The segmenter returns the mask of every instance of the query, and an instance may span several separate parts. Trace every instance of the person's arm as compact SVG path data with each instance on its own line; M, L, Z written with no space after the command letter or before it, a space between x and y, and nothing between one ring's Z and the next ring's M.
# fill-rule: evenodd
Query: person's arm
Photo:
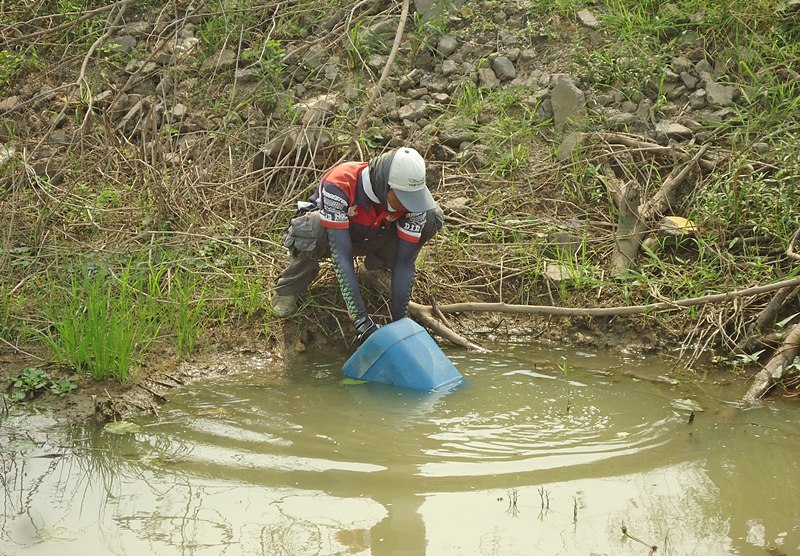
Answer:
M331 253L331 257L335 273L349 314L359 335L358 339L361 343L373 332L379 328L369 316L361 294L359 284L355 270L353 256L353 246L349 231L349 220L346 213L350 205L345 194L335 184L325 183L322 189L322 206L320 212L322 222L327 232Z
M396 258L392 273L392 320L396 321L406 316L408 305L410 301L415 275L415 261L421 249L421 245L413 243L400 239L398 243Z
M426 213L407 213L397 223L398 243L395 262L392 271L392 320L396 321L406 316L415 277L415 265L416 259L422 247L421 234L426 224Z

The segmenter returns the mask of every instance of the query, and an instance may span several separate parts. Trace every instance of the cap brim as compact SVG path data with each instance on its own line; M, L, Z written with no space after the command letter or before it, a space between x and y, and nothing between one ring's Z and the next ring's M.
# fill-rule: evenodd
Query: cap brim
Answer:
M434 208L437 206L430 192L426 187L416 191L405 191L397 189L392 189L400 202L408 212L415 213L425 212Z

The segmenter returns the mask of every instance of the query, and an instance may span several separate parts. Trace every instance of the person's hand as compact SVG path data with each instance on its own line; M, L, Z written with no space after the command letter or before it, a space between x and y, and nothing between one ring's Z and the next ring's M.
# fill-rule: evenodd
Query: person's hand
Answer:
M357 320L355 324L357 335L357 341L362 345L367 339L371 335L380 328L380 325L376 324L368 315Z

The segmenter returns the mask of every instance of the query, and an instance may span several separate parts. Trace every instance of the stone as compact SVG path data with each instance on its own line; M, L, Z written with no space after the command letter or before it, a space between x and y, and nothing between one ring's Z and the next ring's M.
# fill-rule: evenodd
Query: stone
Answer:
M444 35L439 38L437 45L437 50L439 54L445 58L450 56L455 53L458 48L458 41L455 37L448 35Z
M398 98L396 94L392 92L386 92L381 95L380 100L380 105L383 110L389 112L396 110L398 105Z
M593 13L593 12L587 9L583 9L585 10L581 10L577 13L578 17L583 25L591 29L598 29L600 26L600 22Z
M700 89L693 92L689 97L689 105L692 109L697 110L707 107L706 91L704 89Z
M237 53L229 49L223 49L217 54L211 56L204 61L202 68L205 72L216 71L223 71L232 70L237 65L238 59Z
M708 104L715 107L727 107L733 105L738 90L733 86L727 86L714 82L706 84L706 96Z
M317 125L334 117L339 109L339 102L335 93L316 96L298 105L301 115L303 124Z
M693 134L692 130L685 126L675 122L667 121L659 121L655 127L656 133L661 135L671 140L681 140L690 138Z
M258 71L252 68L247 68L243 69L237 69L234 73L234 79L241 83L252 83L257 82L259 78Z
M373 54L368 57L366 62L367 66L374 71L378 72L382 72L388 60L388 56L379 54Z
M657 233L660 238L677 237L689 237L693 236L698 232L698 228L692 221L680 216L666 216L660 221Z
M547 263L544 274L544 278L548 281L554 284L558 284L565 281L574 280L579 278L580 268L574 265L566 265L555 263Z
M687 58L688 57L680 56L672 59L671 66L672 70L678 74L683 72L687 72L693 69L693 65L692 61Z
M20 100L19 96L12 96L0 99L0 113L8 112L13 110L20 104Z
M492 69L495 75L501 82L510 81L516 77L516 70L513 64L507 56L497 56L492 62Z
M637 120L636 116L632 113L618 113L608 116L607 123L610 128L618 131L627 129L629 127L635 124Z
M556 156L559 162L565 162L571 159L576 149L582 145L584 137L581 133L572 132L566 135L559 146Z
M695 71L699 74L708 73L713 75L714 71L714 66L705 59L702 59L695 64Z
M500 87L500 82L493 70L490 68L479 68L478 71L478 83L479 87L483 89L490 90Z
M8 147L4 145L0 144L0 167L6 164L9 160L15 156L16 152L13 147Z
M692 90L696 89L698 84L699 80L696 76L687 71L683 71L685 72L681 72L680 77L681 81L687 89Z
M429 112L428 104L422 100L415 100L401 107L398 111L398 116L401 120L413 122L427 116Z
M582 128L586 117L585 96L582 90L577 87L574 80L568 76L559 76L551 94L551 99L553 110L554 123L557 130L562 131L567 125L571 125L577 128Z
M445 77L449 77L458 73L459 69L459 64L452 60L447 59L442 64L442 72Z
M138 41L135 37L128 35L121 35L111 39L108 44L109 49L113 52L118 53L129 53L134 50L138 43Z

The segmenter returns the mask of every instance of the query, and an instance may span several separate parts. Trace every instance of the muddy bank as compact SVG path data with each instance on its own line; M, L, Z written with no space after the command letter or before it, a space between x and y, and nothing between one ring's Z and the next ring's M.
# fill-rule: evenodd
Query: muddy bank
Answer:
M41 360L29 356L8 354L0 356L0 364L6 376L13 376L26 367L41 366L54 377L73 379L77 386L76 391L59 396L47 391L24 403L33 411L47 412L59 421L66 423L93 421L101 423L125 419L137 414L151 414L158 417L160 407L168 403L172 394L178 389L190 388L197 382L219 378L247 369L280 380L285 371L284 361L299 353L309 351L342 350L342 342L351 343L353 338L343 338L341 332L331 334L339 326L329 318L316 320L313 314L300 314L293 318L273 323L268 338L260 327L240 328L234 331L210 333L196 355L182 360L168 350L163 350L144 364L130 384L122 385L115 381L96 381L86 377L79 378L68 370L51 365L43 365ZM470 338L476 344L508 341L534 344L552 348L577 347L632 353L671 352L679 346L655 319L643 326L641 320L623 319L583 319L545 318L532 316L512 318L501 315L486 315L481 318L462 316L451 321L458 333ZM12 382L5 381L6 392L13 391ZM8 403L7 410L15 411L15 404ZM437 338L440 345L447 346L447 342Z

